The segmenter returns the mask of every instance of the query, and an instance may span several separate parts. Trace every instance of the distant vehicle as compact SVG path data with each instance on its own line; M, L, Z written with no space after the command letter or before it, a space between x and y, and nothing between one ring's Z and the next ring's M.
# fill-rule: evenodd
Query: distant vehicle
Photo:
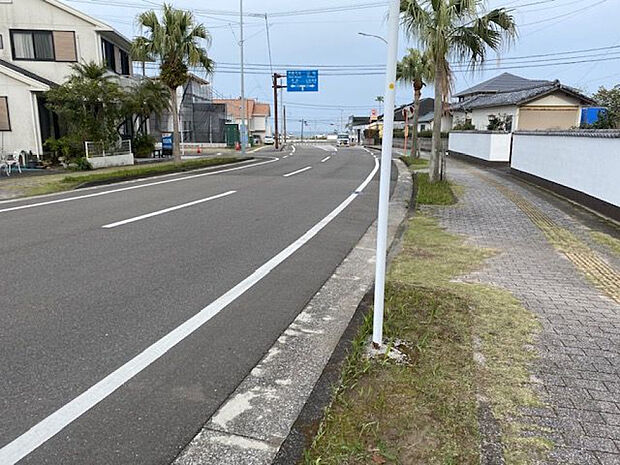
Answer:
M265 136L263 142L266 145L274 145L275 143L275 138L272 136Z
M337 145L340 146L349 146L349 135L347 134L338 134L337 141Z
M253 135L252 137L252 141L254 145L257 145L261 143L261 139L259 135Z

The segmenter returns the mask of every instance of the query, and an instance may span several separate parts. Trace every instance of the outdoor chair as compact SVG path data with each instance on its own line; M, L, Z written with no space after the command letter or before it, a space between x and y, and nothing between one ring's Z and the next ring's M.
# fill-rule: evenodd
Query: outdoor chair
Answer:
M0 152L0 175L1 175L3 171L7 176L10 176L10 169L7 161L7 157L5 153L4 152Z
M21 165L20 160L21 156L22 156L20 152L16 151L14 151L12 157L7 157L6 162L8 166L8 175L10 175L13 166L16 166L20 174L22 173Z

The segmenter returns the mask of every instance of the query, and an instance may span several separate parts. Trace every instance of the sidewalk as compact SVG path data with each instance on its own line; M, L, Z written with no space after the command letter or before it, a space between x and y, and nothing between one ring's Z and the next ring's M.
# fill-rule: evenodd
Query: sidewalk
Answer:
M491 284L510 290L524 306L538 317L543 329L537 341L538 357L531 374L531 380L548 407L523 411L530 422L545 427L546 434L554 445L547 464L588 464L605 465L620 464L620 255L610 246L596 240L601 232L620 240L620 228L553 196L519 181L502 171L478 167L455 160L449 160L447 173L451 181L464 187L458 206L447 208L424 207L450 232L463 235L476 245L501 252L486 262L485 269L464 278L469 281Z

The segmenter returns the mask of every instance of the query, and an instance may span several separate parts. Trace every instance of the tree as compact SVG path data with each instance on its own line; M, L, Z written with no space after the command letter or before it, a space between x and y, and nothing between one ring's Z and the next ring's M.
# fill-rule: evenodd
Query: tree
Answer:
M146 134L146 123L151 115L161 115L165 109L170 108L170 91L168 87L159 80L149 79L143 79L138 83L133 85L127 101L126 113L134 117L133 122L134 128L139 122L138 132L142 134Z
M205 26L196 22L195 17L191 12L177 9L168 4L164 4L161 22L155 11L147 11L138 15L137 21L146 31L146 35L137 37L133 43L133 55L142 59L150 59L160 61L160 79L170 90L171 106L173 118L173 154L176 161L181 161L179 121L179 112L177 94L177 88L187 83L188 79L188 67L195 66L202 66L207 73L212 73L214 69L214 63L208 56L206 48L200 45L201 39L210 44L210 35Z
M106 148L114 144L119 138L117 129L119 125L125 118L126 95L118 83L113 80L104 66L92 62L88 63L77 63L72 66L73 74L65 83L48 91L45 96L48 108L57 113L68 134L63 139L67 146L65 151L76 156L81 155L84 151L84 142L89 141L102 142Z
M598 91L593 95L593 99L599 104L607 110L599 112L599 118L593 125L594 128L599 129L613 129L620 128L620 85L617 85L610 89L606 89L605 87L600 87Z
M406 31L426 50L433 64L435 93L433 134L430 169L430 182L438 182L442 177L443 151L441 137L441 120L444 113L444 105L447 101L453 80L449 59L469 62L472 69L484 62L487 54L487 49L499 51L505 40L516 36L516 28L514 18L503 8L494 9L484 14L478 12L484 5L484 0L401 0L401 10Z
M377 96L375 99L375 101L379 103L381 108L380 107L380 112L383 113L383 108L384 96Z
M420 152L418 145L418 122L420 107L421 92L426 83L433 79L433 69L428 54L422 53L418 50L414 49L409 49L407 55L397 64L397 80L406 83L411 84L413 88L414 100L413 126L412 137L412 144L411 156L415 158L419 158Z

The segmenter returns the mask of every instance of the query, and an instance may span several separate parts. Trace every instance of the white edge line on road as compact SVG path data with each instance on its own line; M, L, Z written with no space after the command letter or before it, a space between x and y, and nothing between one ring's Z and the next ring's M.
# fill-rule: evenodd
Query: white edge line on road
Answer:
M153 212L113 223L102 226L102 228L109 229L135 222L168 213L185 208L228 196L238 192L233 190L220 194L187 203L172 207Z
M303 168L293 172L283 175L283 177L289 177L309 170L313 168L310 166Z
M220 170L185 176L178 178L169 179L136 185L83 195L47 201L31 204L17 206L0 209L0 213L15 211L55 204L96 197L132 190L170 183L177 182L224 173L245 169L275 162L281 159L276 157L272 159L258 163ZM23 201L28 199L19 199Z
M64 191L38 195L27 197L9 198L11 199L0 200L0 206L11 203L30 201L74 193L81 192L86 192L94 190L100 190L104 188L108 188L114 186L121 186L129 184L134 184L159 179L163 179L184 174L184 172L175 172L171 173L150 176L142 178L130 179L125 181L121 181L109 184L105 184L82 188L72 191ZM217 170L220 165L219 165L191 170L191 173L202 173L206 171L211 172ZM261 159L251 159L240 161L235 163L235 166L248 165L246 164L252 163L249 167L253 166L256 161ZM270 157L273 161L277 161L275 157ZM268 157L260 157L264 159ZM221 165L224 166L231 166L229 165Z
M324 163L328 161L331 157L332 156L328 156L326 157L320 161L322 162L320 163Z
M74 421L106 398L161 357L186 338L196 331L221 311L263 279L273 270L307 243L329 224L358 197L373 179L379 168L378 159L375 157L373 170L357 189L330 213L299 238L256 270L246 278L192 317L147 348L142 352L65 405L35 425L27 431L0 449L0 462L4 465L13 465L53 437Z

